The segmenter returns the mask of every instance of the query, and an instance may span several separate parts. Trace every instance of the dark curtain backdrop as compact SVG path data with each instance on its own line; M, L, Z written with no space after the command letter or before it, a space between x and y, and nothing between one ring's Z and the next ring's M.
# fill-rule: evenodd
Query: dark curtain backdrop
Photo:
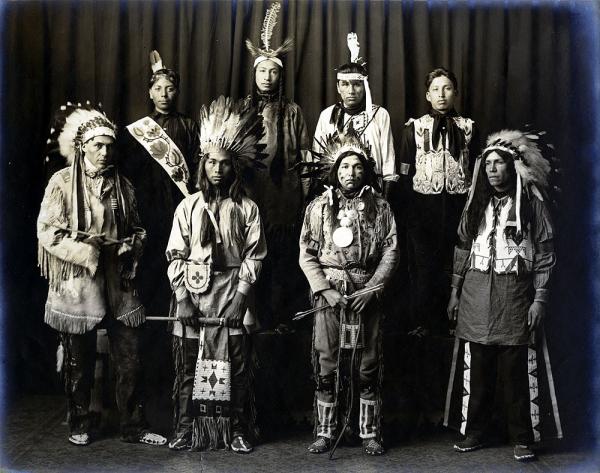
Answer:
M559 261L553 303L547 322L565 420L580 429L590 412L590 375L592 304L589 291L590 207L591 192L590 147L597 122L589 110L591 65L599 60L586 55L586 38L582 25L598 12L591 2L458 2L340 1L285 1L273 41L289 36L295 38L296 48L286 59L286 94L301 106L311 133L321 110L336 100L335 67L347 61L346 33L358 32L362 55L367 61L374 102L388 108L397 143L405 120L426 112L424 75L434 67L443 66L455 71L459 82L458 111L475 119L484 135L503 127L517 127L527 123L548 131L564 164L562 208L557 218ZM101 101L108 115L122 127L150 111L147 87L149 72L148 53L158 48L166 65L182 73L179 110L195 117L201 105L221 94L243 97L251 90L253 62L243 43L246 37L257 43L267 1L217 1L83 1L11 2L4 5L3 42L4 53L2 109L4 123L2 167L3 175L2 249L4 253L4 320L6 377L14 393L56 391L53 371L55 338L42 321L46 287L36 268L35 222L45 182L44 147L52 111L67 101Z

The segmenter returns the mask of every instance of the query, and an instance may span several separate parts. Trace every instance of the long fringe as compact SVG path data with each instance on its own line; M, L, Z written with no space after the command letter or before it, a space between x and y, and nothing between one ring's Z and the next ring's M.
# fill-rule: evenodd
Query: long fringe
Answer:
M180 412L179 397L184 374L184 359L183 346L184 340L180 337L173 335L172 348L172 354L174 362L174 369L175 373L172 391L173 415L173 431L176 435L178 433Z
M313 316L313 326L311 348L312 357L313 377L315 384L317 383L319 373L320 369L319 362L318 353L315 348L316 326L316 313L314 318ZM315 388L313 404L313 436L315 439L317 434L318 418L317 393ZM313 301L315 296L311 294Z
M231 422L229 417L219 417L215 418L207 417L196 417L193 422L192 441L192 450L216 450L221 448L228 449L231 442Z
M60 332L71 334L83 334L91 330L102 320L102 316L97 316L93 317L89 315L83 316L78 316L70 314L64 314L55 310L48 304L45 305L44 322L46 323L56 330Z
M377 387L377 405L379 414L375 420L380 441L383 441L382 428L383 413L382 404L382 399L384 371L383 337L383 326L385 319L385 314L380 311L380 320L379 331L377 339L378 349L378 368Z
M257 442L259 442L261 436L260 429L257 423L257 419L258 415L256 407L255 388L254 390L256 376L256 372L260 367L259 359L253 344L252 344L250 354L250 361L248 371L248 390L247 407L249 415L248 418L248 431L251 436ZM252 343L250 336L248 338L249 342Z
M40 244L38 244L38 265L41 275L48 280L51 289L59 293L64 291L64 283L68 280L75 277L81 277L85 269L84 267L64 261L51 254Z
M139 305L139 306L132 310L118 317L117 320L123 323L127 326L132 327L137 327L142 324L145 320L145 309L143 305Z

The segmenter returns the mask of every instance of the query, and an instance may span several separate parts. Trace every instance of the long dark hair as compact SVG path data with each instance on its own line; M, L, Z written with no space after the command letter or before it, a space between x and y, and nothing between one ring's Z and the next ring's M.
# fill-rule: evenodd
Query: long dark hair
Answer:
M513 197L513 203L509 215L509 220L516 218L516 175L516 171L514 165L514 156L508 152L503 150L491 149L483 153L478 159L481 160L473 197L469 207L464 211L459 230L460 238L466 241L471 240L476 238L488 204L494 193L494 188L490 185L485 168L485 159L490 153L495 152L511 165L510 171L513 177L513 185L508 192ZM531 218L531 207L528 198L521 198L521 221L522 229L525 231ZM514 240L517 238L516 231L516 227L510 226L505 227L505 236Z
M337 175L340 166L343 159L349 156L357 156L363 165L364 175L363 187L367 185L375 187L377 181L373 163L364 156L353 151L348 151L341 154L331 168L327 179L329 184L335 189L340 188L340 183ZM364 211L368 221L374 222L376 214L376 207L375 196L373 192L365 192L363 195L363 201L365 205ZM333 195L332 216L332 225L334 225L339 211L339 200L337 195L334 191Z
M236 159L232 158L232 175L228 182L227 193L234 203L239 204L232 207L232 214L228 216L230 224L227 230L231 232L231 240L241 244L243 243L243 230L241 227L242 217L239 205L246 194L243 186L241 169ZM220 190L210 183L206 174L205 168L205 164L210 154L206 154L201 157L198 173L198 180L197 185L199 190L202 194L205 202L208 203L215 199L219 196ZM215 233L212 225L204 210L201 215L201 232L200 241L203 246L211 242L215 243Z
M242 174L236 159L231 159L233 175L229 177L227 192L228 196L237 204L241 203L242 197L246 195L242 180ZM208 202L213 199L218 195L219 191L215 186L211 185L208 179L205 168L205 164L210 154L206 154L201 157L198 170L197 187L203 195L205 201Z

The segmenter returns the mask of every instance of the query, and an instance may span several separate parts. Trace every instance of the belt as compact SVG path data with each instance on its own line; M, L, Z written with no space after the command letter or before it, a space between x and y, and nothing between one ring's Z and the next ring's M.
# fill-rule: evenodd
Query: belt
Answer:
M341 269L333 268L322 268L328 280L334 279L337 280L341 280L354 283L361 285L366 284L371 278L373 275L363 270L357 269L352 269L345 271ZM347 273L349 273L352 280L350 280Z

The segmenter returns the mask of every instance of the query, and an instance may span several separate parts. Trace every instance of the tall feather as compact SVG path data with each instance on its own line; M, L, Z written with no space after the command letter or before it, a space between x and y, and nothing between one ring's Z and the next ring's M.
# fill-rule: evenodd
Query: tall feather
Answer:
M154 50L152 51L151 51L149 56L152 72L154 73L164 68L163 63L161 57L158 52L159 51Z
M279 11L282 6L278 3L274 3L267 11L264 19L262 28L261 33L261 40L264 46L265 50L270 51L270 42L273 32L274 28L276 24Z

